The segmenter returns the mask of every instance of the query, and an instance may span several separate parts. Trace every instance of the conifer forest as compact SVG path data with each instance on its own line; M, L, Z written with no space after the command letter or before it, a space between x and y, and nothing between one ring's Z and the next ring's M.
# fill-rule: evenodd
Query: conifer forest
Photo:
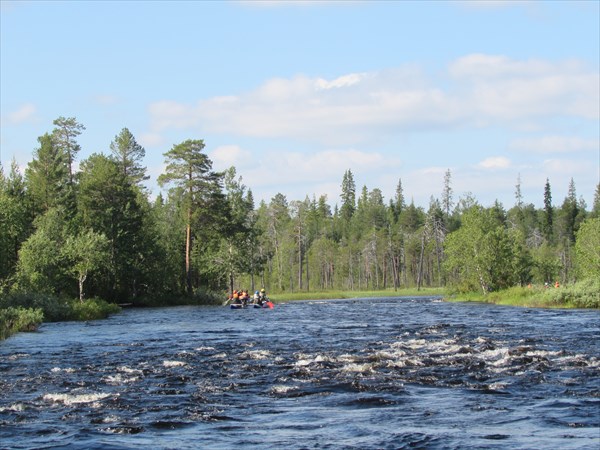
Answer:
M516 180L514 205L481 205L472 193L455 199L450 169L439 183L439 194L432 193L426 209L406 200L401 178L393 198L386 200L378 187L356 186L351 167L342 175L340 204L330 204L325 196L290 199L282 192L256 205L251 190L233 167L223 172L214 171L203 140L188 140L174 145L164 155L166 169L157 179L165 194L152 197L144 184L148 177L144 164L145 150L126 127L119 131L106 151L78 160L78 137L86 128L74 118L57 118L52 129L39 138L25 171L15 165L0 168L0 297L20 293L37 293L82 300L99 298L115 304L141 299L169 304L170 299L207 294L222 298L233 289L267 289L269 293L338 290L371 290L442 287L451 292L492 292L516 286L572 283L600 277L600 184L596 189L593 206L578 198L574 179L565 199L553 199L550 181L540 188L544 208L525 202L520 191L520 179Z

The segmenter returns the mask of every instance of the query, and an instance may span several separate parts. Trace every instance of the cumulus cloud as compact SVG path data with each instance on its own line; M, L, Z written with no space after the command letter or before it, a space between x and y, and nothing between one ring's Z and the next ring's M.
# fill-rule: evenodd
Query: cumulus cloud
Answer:
M510 143L509 148L513 150L522 151L528 151L540 153L564 153L584 151L596 151L600 150L600 141L596 139L585 139L574 136L544 136L540 137L515 139Z
M511 163L509 159L505 157L501 157L495 156L497 157L489 157L481 161L478 165L478 167L484 169L489 170L502 169L506 169L510 167Z
M234 166L238 167L246 165L251 160L251 156L250 152L236 145L227 145L218 147L208 154L215 166L225 169Z
M550 174L554 173L559 174L570 174L574 175L586 172L586 169L588 164L584 162L567 159L550 159L543 161L543 171Z
M458 59L449 66L449 74L458 86L463 86L464 100L470 105L473 113L482 114L488 120L517 120L527 118L542 118L551 115L567 115L581 117L587 119L598 119L600 115L600 77L598 73L589 70L577 61L570 60L555 63L541 60L513 60L505 56L478 54L472 54Z
M31 103L27 103L22 105L17 109L9 113L6 117L6 121L11 124L16 125L28 122L30 122L35 119L35 116L37 112L37 109L35 105Z
M299 75L291 78L276 78L268 80L254 90L229 96L200 99L195 103L182 103L166 100L153 103L149 108L153 130L184 129L266 138L288 138L316 142L329 147L354 146L375 140L390 140L400 132L488 126L524 127L524 123L535 123L551 115L566 116L595 120L600 117L600 75L575 61L554 62L539 60L514 60L502 55L472 54L458 59L449 65L445 77L434 79L414 65L376 72L344 74L330 80Z
M144 133L138 136L138 140L140 145L144 147L156 147L165 145L165 140L161 134L157 133Z
M251 171L262 176L253 177L252 182L254 186L273 186L301 184L309 183L314 184L325 184L330 183L332 179L341 181L344 172L349 169L353 170L360 169L361 173L380 172L391 166L400 164L399 160L389 158L378 152L369 152L352 149L345 150L326 150L318 152L306 153L295 151L269 151L264 157L252 162L248 159L242 171Z

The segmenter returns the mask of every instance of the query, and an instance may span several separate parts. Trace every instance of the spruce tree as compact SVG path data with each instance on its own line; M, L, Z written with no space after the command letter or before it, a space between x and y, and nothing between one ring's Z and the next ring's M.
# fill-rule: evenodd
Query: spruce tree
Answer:
M544 190L544 207L543 214L542 231L547 241L552 241L553 235L553 222L554 210L552 204L552 199L550 183L548 178L547 178Z

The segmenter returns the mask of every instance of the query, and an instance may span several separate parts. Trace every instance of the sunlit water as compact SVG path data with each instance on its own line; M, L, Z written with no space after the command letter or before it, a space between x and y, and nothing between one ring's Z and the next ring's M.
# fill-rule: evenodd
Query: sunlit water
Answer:
M223 307L188 307L128 310L101 322L44 324L37 333L18 334L0 344L0 447L5 448L298 448L396 449L401 448L464 449L600 449L600 360L598 311L528 309L442 302L435 298L386 298L337 301L307 301L276 305L274 310L251 309L233 310Z

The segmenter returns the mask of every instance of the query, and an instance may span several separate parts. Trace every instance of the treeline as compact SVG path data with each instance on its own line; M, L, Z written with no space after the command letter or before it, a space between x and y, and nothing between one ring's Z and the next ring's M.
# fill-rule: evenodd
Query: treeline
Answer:
M572 179L567 197L555 207L549 180L543 188L544 206L541 210L523 200L517 180L514 206L507 210L498 201L490 207L481 206L472 194L454 200L449 170L444 177L439 198L432 196L427 209L406 201L400 179L394 197L386 202L379 188L357 190L351 169L341 179L341 203L332 207L325 196L290 200L282 193L256 206L251 192L233 167L224 172L214 171L201 140L189 140L173 146L165 155L166 169L157 180L169 193L152 200L143 182L148 179L143 162L146 152L127 128L121 129L104 153L96 153L76 164L80 147L76 139L86 128L75 119L61 117L54 121L54 129L38 138L38 145L23 175L14 163L7 173L0 171L0 295L32 293L79 299L100 298L115 303L167 304L189 296L222 300L226 290L267 288L268 292L386 289L408 287L443 286L457 292L476 291L485 293L519 285L572 282L600 278L600 184L591 209L578 196Z

